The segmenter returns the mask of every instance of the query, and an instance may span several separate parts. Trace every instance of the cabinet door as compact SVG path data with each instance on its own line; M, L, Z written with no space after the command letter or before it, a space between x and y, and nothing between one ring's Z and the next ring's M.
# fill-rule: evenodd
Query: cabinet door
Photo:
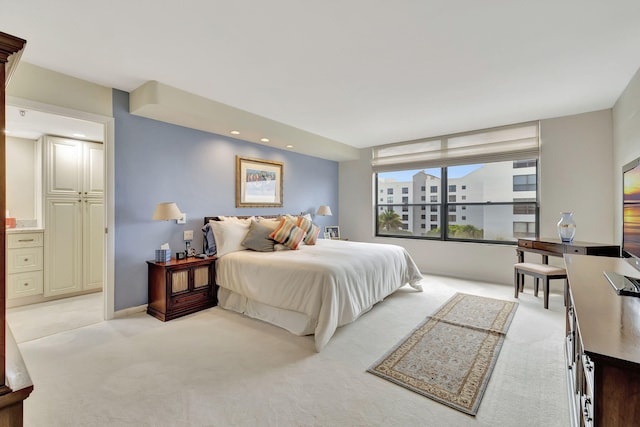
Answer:
M83 289L101 289L103 286L104 244L105 246L104 231L104 203L102 199L83 199L83 214L82 218L83 224L83 244L82 248L83 260Z
M44 296L54 296L82 290L82 254L81 250L82 240L81 236L82 230L82 202L78 199L47 199L46 203L45 230L45 269Z
M88 197L102 197L104 193L104 154L103 145L99 143L83 142L84 160L83 177L83 196Z
M60 195L75 196L80 195L82 188L81 182L82 178L81 169L83 159L81 141L52 137L47 137L46 150L47 173L46 178L46 190L48 195Z

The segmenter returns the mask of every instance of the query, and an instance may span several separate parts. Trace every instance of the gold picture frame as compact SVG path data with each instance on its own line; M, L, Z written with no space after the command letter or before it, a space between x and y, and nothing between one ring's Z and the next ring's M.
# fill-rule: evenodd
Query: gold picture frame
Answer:
M283 207L283 163L281 162L236 156L236 207L240 208L245 207Z

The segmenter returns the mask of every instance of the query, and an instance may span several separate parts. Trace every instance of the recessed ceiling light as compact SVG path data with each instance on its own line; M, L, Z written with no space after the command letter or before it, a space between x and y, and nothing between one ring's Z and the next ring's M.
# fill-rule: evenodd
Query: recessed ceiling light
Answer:
M268 138L261 138L260 141L263 142L268 142L271 140Z
M86 137L86 135L81 133L73 133L73 136L76 137L82 138Z
M293 148L293 145L289 145L291 144L284 146L287 148Z
M233 130L229 132L234 135L239 135L240 133L240 132L236 130Z

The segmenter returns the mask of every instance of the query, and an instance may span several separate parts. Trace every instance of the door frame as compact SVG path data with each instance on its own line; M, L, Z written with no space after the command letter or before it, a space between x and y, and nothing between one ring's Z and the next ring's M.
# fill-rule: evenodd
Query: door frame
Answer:
M114 191L115 183L114 173L115 169L115 158L114 154L115 138L115 118L67 108L16 97L6 96L6 105L31 110L78 119L95 122L103 125L104 132L105 168L105 192L104 196L105 208L105 233L104 246L105 252L103 279L104 286L103 291L103 316L105 320L113 320L115 313L115 285L114 281L115 273L114 259L115 255L115 195Z

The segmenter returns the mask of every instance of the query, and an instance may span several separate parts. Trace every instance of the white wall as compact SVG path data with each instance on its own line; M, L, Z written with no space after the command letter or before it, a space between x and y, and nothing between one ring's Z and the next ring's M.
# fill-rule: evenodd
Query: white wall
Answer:
M575 212L578 240L609 243L614 241L613 232L613 220L614 204L611 189L613 178L611 109L596 112L542 121L540 172L542 176L540 188L541 208L541 236L556 236L556 225L561 211L571 209ZM340 163L339 170L340 193L339 200L341 234L353 240L398 244L404 246L414 258L421 272L508 284L513 283L513 264L515 260L515 247L511 245L502 245L433 241L374 237L373 192L373 176L370 163L371 149L361 149L359 160ZM530 255L532 260L540 260L538 255Z
M614 148L613 153L614 181L613 190L615 201L615 230L616 242L620 243L622 232L622 167L626 164L640 156L640 68L629 83L627 87L612 109L613 113L613 140Z
M27 139L11 137L7 136L6 141L6 204L11 216L20 220L33 220L37 219L36 205L37 207L36 192L37 187L36 180L36 176L39 176L35 168L37 164L39 165L36 149L37 141Z

